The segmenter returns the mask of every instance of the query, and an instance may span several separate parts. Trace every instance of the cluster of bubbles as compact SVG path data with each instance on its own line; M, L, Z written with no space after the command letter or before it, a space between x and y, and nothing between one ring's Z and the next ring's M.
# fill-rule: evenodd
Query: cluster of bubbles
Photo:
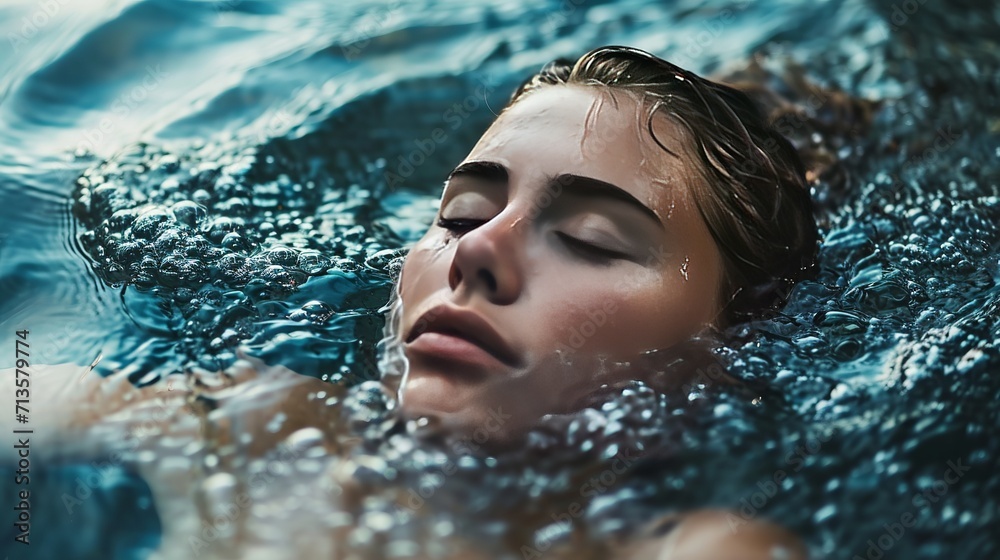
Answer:
M178 341L184 361L171 363L162 371L142 372L143 381L152 381L171 370L193 365L217 369L232 361L234 348L259 336L265 323L285 320L324 329L335 315L352 307L369 310L369 299L384 299L399 254L397 240L388 229L372 223L370 215L379 209L370 187L379 184L350 176L338 177L319 171L304 175L278 147L270 146L270 153L258 153L261 148L240 149L231 143L209 146L176 154L143 143L87 170L77 181L73 195L75 215L86 229L78 238L99 277L109 286L121 288L132 315L141 323L165 322L170 337ZM304 301L294 301L307 281L324 277L327 289ZM354 343L365 332L351 332ZM264 335L258 346L275 337Z
M882 557L933 558L946 554L992 556L1000 546L985 528L996 521L996 503L1000 482L990 462L1000 450L988 431L1000 421L1000 386L994 374L1000 362L1000 289L997 285L1000 241L1000 198L995 131L982 115L997 115L996 102L986 90L973 92L962 85L982 78L965 72L974 68L999 68L996 56L959 49L967 70L946 70L925 58L917 62L951 74L882 102L868 133L840 154L850 175L843 201L829 211L818 281L801 284L783 314L746 328L754 340L738 349L733 371L746 379L760 379L781 392L798 422L832 434L803 457L762 450L750 462L770 462L772 472L795 466L796 476L775 496L760 500L766 514L791 526L808 538L817 553L831 557ZM914 66L914 47L903 41L882 46L887 82L919 83L923 66ZM765 443L768 448L787 450L790 433ZM751 478L745 482L745 497L759 497Z

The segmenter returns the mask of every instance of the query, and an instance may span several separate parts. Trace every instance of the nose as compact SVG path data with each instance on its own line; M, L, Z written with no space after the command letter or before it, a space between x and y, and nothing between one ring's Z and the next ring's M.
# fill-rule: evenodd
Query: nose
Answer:
M522 228L517 227L520 220L502 220L499 215L488 222L464 234L458 241L449 272L449 285L453 291L466 290L460 297L468 298L478 291L490 302L497 305L507 305L517 300L523 288L524 279L520 257L523 253L520 246Z

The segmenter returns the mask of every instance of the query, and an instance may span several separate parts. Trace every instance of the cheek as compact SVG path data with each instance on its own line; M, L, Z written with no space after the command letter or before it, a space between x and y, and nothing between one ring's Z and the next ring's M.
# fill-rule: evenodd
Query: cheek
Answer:
M666 348L683 341L699 333L712 318L711 312L714 301L714 292L706 291L707 283L680 280L675 278L665 280L656 288L637 293L623 305L628 309L621 314L626 323L636 325L636 339L649 348Z
M399 285L399 293L404 305L413 304L412 298L419 298L421 293L440 276L440 283L447 283L447 264L451 261L444 256L443 245L427 238L419 242L409 252L405 260L400 274Z
M643 280L623 281L610 278L605 282L596 283L588 289L563 291L560 303L547 310L546 327L541 334L549 337L548 344L553 347L597 353L607 353L625 358L646 350L665 348L682 341L698 331L700 323L695 313L698 307L690 290L659 278L648 278Z
M627 350L628 342L633 339L631 316L636 313L630 300L636 294L626 288L617 287L614 279L591 276L594 282L568 289L564 281L558 282L558 289L553 290L547 304L536 306L531 328L535 333L534 340L547 349L562 349L572 351L605 352L619 353Z

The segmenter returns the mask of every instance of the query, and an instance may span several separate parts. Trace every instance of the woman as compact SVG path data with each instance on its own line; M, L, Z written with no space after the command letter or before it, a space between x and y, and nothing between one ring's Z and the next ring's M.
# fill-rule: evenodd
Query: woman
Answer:
M405 370L395 392L404 418L433 417L450 432L469 433L488 425L491 445L511 444L544 415L576 411L608 388L642 374L627 366L647 350L682 350L684 341L781 307L794 283L814 273L818 236L803 166L793 146L768 123L749 97L738 90L703 79L644 52L623 46L593 49L576 61L554 61L524 83L465 159L448 176L436 221L406 257L387 329L387 349L405 354ZM761 521L734 528L723 511L704 511L658 521L628 555L635 558L804 558L802 544L787 532ZM690 364L669 381L675 390L686 382L698 364Z
M396 396L403 419L431 418L449 433L465 433L490 425L490 444L511 445L544 415L575 412L598 399L617 384L643 375L630 366L648 350L684 350L687 340L781 306L792 284L812 273L818 236L802 167L792 146L766 123L749 98L737 90L705 80L641 51L620 46L591 50L574 63L556 61L525 82L462 163L449 174L437 219L406 257L387 324L382 357L386 384ZM302 427L332 427L337 421L321 403L340 388L279 369L239 362L218 385L173 378L165 388L133 389L119 377L72 388L63 383L66 371L35 374L37 383L51 382L45 404L52 412L37 417L65 423L53 434L72 442L71 431L116 415L124 407L141 413L143 402L157 402L155 418L171 435L212 433L212 439L234 445L254 433L243 454L259 456ZM657 520L620 554L630 558L801 558L806 553L793 535L763 521L730 525L725 511L704 511ZM151 484L158 504L184 495L185 474ZM165 516L164 542L189 543L189 527L171 524L177 516ZM90 399L101 404L69 414L64 406ZM243 399L267 399L265 410L238 405ZM690 374L679 371L666 385L682 387ZM262 423L278 413L285 419L276 428ZM175 413L188 406L198 422ZM190 500L172 501L189 508Z
M404 415L433 416L458 430L480 426L503 411L505 424L493 434L498 444L521 433L543 415L577 410L602 387L637 375L628 368L595 367L602 362L629 362L647 350L671 348L688 339L780 306L793 283L813 273L818 236L802 165L792 145L767 124L749 97L733 88L707 81L635 48L605 47L589 52L574 63L555 61L523 84L463 162L449 174L436 222L406 256L389 334L400 337L409 364L397 394Z

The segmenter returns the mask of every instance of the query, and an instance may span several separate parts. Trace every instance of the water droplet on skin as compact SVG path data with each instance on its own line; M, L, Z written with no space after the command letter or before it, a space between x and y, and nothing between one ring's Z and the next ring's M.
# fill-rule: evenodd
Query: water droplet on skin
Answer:
M685 256L684 261L681 265L679 269L686 282L689 278L688 273L689 262L690 260L688 256Z
M266 428L269 432L275 433L279 431L282 425L287 418L286 414L279 412L268 424Z

